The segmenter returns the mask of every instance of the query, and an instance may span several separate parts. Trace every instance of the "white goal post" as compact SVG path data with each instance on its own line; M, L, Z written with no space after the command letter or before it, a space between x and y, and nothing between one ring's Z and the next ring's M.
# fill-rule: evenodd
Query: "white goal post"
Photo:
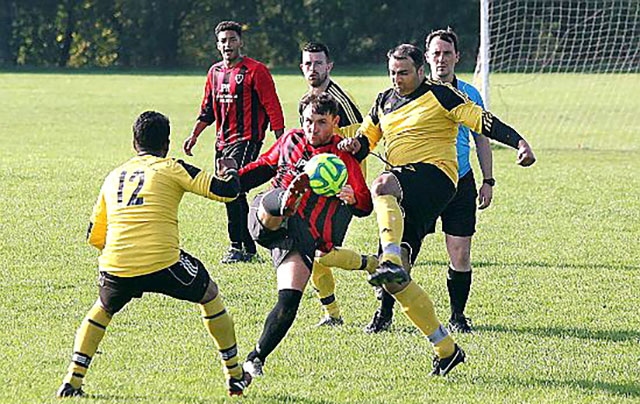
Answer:
M544 148L640 149L640 0L480 0L481 13L480 46L474 82L479 88L489 108Z

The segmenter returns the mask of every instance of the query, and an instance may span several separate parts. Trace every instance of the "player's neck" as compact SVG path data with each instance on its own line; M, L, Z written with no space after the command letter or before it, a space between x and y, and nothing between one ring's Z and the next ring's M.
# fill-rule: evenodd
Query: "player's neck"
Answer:
M329 86L331 81L329 77L322 83L316 87L310 87L309 89L309 93L314 95L318 95L321 93L326 91Z
M431 77L432 80L437 80L441 81L445 83L453 83L455 78L455 74L451 73L453 74L444 77L434 76Z
M236 66L242 62L244 57L245 56L241 55L239 57L233 60L223 60L223 66L226 68L232 68Z

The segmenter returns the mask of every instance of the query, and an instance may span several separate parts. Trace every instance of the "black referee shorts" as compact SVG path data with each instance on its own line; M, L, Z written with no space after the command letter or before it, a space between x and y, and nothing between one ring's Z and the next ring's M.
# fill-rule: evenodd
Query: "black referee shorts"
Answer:
M453 198L447 205L445 209L440 216L443 232L449 235L460 237L471 237L475 233L477 205L477 199L478 195L473 172L470 171L459 179L457 189ZM435 233L435 221L433 225L429 230L429 234Z
M408 243L411 248L411 263L415 262L420 250L422 241L434 224L437 219L454 195L456 190L454 183L445 173L434 165L426 163L414 163L394 168L388 172L397 177L401 190L401 198L400 205L404 212L404 231L402 241Z
M264 227L258 217L258 210L265 192L257 195L251 203L248 218L248 223L249 231L254 241L263 247L269 249L272 257L272 261L275 268L279 266L290 253L297 252L301 255L303 261L311 272L316 248L316 243L309 229L308 225L300 216L295 215L284 220L280 229L274 231Z
M118 313L132 298L140 298L146 292L160 293L181 300L197 303L201 301L208 287L211 280L208 272L200 260L181 250L179 261L167 268L147 275L128 277L121 277L105 272L99 272L99 296L104 309L111 314Z

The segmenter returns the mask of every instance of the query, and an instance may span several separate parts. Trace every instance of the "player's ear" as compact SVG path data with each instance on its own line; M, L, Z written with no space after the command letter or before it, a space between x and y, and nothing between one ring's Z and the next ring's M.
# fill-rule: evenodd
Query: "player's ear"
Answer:
M334 64L335 63L331 62L327 64L327 72L331 72L332 68L333 68Z
M333 115L331 119L332 125L333 123L334 128L338 128L339 126L339 122L340 118L339 115Z
M456 56L456 60L455 58L456 63L458 63L460 59L460 52L456 52L455 54Z

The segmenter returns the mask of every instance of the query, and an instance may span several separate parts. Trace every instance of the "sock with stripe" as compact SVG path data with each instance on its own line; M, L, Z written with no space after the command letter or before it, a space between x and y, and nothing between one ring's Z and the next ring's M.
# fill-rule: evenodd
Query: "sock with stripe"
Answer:
M88 312L77 331L74 343L74 352L66 375L63 382L71 384L73 388L77 389L81 387L83 379L102 339L111 320L111 315L104 310L98 300Z
M402 265L400 244L401 243L404 227L402 212L400 206L396 197L392 195L384 195L373 198L373 203L379 229L380 241L383 253L379 262L389 261L398 265Z
M203 321L205 327L213 339L218 350L223 364L223 370L227 379L231 377L237 379L241 379L243 374L242 369L238 362L238 355L235 331L233 321L231 317L227 312L224 306L221 295L219 293L214 299L204 304L200 304Z
M407 287L393 295L401 306L403 312L412 322L430 341L433 344L436 355L441 358L445 358L451 356L454 352L454 341L447 331L441 324L437 318L432 301L424 290L414 282L412 280Z
M316 293L322 304L325 314L326 314L334 318L341 318L340 308L335 298L335 279L330 268L320 263L320 259L316 258L313 263L313 268L311 278L312 285Z

